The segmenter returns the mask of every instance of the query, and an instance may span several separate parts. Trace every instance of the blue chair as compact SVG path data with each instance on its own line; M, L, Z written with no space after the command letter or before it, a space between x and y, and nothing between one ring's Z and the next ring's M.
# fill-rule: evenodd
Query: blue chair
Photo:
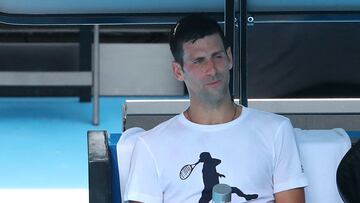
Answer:
M117 144L120 138L121 134L122 133L112 133L114 134L110 134L108 138L108 143L111 159L112 172L111 183L111 191L112 203L118 203L122 202L120 190L119 171L117 155Z

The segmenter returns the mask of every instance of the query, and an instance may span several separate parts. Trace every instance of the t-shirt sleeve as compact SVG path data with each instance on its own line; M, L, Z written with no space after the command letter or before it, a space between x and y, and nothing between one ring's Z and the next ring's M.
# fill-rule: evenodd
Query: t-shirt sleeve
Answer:
M275 135L274 150L274 172L273 176L274 188L274 193L275 193L291 189L303 187L307 186L307 181L300 161L299 154L295 139L294 130L289 120L284 120Z
M124 200L127 201L131 200L136 201L150 203L162 203L162 190L159 181L158 172L155 160L152 154L147 145L142 138L139 138L135 145L132 157L128 181L125 190Z

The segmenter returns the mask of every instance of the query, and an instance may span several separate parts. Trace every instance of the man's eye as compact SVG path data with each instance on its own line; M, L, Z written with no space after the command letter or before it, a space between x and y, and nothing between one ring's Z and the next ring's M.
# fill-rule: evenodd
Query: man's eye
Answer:
M216 58L220 59L223 58L223 55L219 54L220 55L215 55L215 59Z
M195 64L200 64L204 62L204 59L197 59L192 62Z

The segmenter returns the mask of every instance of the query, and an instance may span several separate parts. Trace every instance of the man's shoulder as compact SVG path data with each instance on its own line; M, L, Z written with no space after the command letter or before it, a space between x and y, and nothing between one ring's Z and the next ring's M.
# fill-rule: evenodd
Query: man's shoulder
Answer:
M249 118L252 119L263 122L277 123L280 124L284 122L288 122L290 121L287 117L277 114L270 112L268 112L252 108L247 108Z
M276 138L278 134L278 132L281 132L292 133L288 131L292 126L290 119L281 115L276 114L255 109L249 109L249 112L247 118L247 126L251 126L250 130L251 129L255 129L256 132L262 132L258 134L266 138L267 142L269 143L273 143ZM279 130L282 129L284 130Z

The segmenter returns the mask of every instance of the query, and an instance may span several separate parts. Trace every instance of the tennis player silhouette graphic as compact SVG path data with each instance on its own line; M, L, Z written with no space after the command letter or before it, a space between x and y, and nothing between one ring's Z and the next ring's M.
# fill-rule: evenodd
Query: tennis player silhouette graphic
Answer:
M209 202L212 198L212 188L217 184L219 184L219 178L221 177L225 178L225 175L218 173L216 169L216 166L220 164L221 160L214 158L212 158L210 153L208 152L203 152L200 154L200 158L198 162L194 164L185 165L181 170L180 173L180 178L183 180L187 179L190 175L195 166L200 163L203 163L203 167L202 172L204 187L199 203L209 203ZM259 196L256 194L244 194L239 188L235 187L231 187L232 189L232 193L234 193L241 197L245 198L248 201L254 199L255 199Z

